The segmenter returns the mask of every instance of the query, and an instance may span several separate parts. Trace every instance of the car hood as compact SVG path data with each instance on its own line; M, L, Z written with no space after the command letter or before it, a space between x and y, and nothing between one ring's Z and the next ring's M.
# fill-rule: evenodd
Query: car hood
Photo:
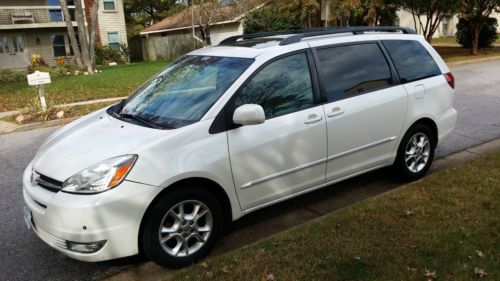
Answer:
M151 141L165 136L169 131L149 128L133 124L119 120L107 114L105 110L101 110L84 117L56 131L41 147L33 161L33 167L36 172L52 178L62 182L77 173L89 167L102 161L113 157L130 154L135 154Z

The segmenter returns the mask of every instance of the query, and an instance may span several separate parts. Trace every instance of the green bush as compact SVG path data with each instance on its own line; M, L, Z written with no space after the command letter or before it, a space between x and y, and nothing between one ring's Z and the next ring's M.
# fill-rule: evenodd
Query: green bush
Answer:
M274 6L267 6L262 8L261 8L247 14L245 18L244 25L244 33L247 34L263 32L277 31L284 30L294 30L301 29L300 19L295 16L290 15L286 16L280 13L279 9Z
M123 58L119 50L112 48L108 46L100 45L96 45L95 48L95 52L96 64L99 65L106 65L111 62L124 63Z
M27 81L26 74L26 73L20 71L12 70L0 70L0 83L19 82L23 81Z
M493 43L497 38L496 29L498 25L496 18L487 18L484 25L480 32L479 39L479 48L491 47ZM456 39L459 44L466 48L470 48L472 44L472 34L471 30L470 25L467 19L460 18L456 26L457 28Z

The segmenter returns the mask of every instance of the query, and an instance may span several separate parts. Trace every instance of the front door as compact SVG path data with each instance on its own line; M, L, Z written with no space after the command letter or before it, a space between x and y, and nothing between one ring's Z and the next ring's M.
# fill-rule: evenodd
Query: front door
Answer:
M306 52L299 52L278 59L266 65L238 92L230 104L235 108L244 104L258 104L262 106L266 116L264 124L244 126L227 131L231 165L235 187L242 209L247 210L281 199L324 183L326 166L326 128L324 112L321 106L316 104L316 100L313 93L313 85L310 73L309 60Z
M23 69L27 68L29 64L25 42L23 34L0 34L0 69Z
M338 180L348 176L387 164L392 157L405 120L407 105L407 95L403 86L396 83L389 61L384 55L381 46L376 42L350 44L317 49L317 53L323 85L323 90L327 103L324 108L327 120L328 138L328 158L326 178L327 182Z

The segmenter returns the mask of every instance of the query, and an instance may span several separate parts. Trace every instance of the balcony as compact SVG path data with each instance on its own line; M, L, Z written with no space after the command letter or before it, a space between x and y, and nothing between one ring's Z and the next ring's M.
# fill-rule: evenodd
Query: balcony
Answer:
M29 28L39 28L62 27L66 27L64 16L60 6L27 6L5 7L0 7L0 30L24 29ZM68 6L69 12L72 22L76 27L75 16L75 11L74 6Z

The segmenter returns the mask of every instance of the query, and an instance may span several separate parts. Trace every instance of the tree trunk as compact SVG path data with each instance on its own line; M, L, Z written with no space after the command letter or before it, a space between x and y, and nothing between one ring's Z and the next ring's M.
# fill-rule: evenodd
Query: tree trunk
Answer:
M472 27L471 33L472 37L471 44L471 50L470 50L472 55L478 55L479 53L479 36L481 27L477 24L473 24Z
M75 0L75 10L76 18L78 25L78 30L80 42L82 53L82 57L84 66L89 73L93 73L93 71L89 54L89 47L88 34L87 30L85 26L85 17L83 9L82 0Z
M93 0L92 22L92 24L90 28L89 48L90 64L92 68L91 73L93 74L96 67L95 64L95 44L98 14L99 2L99 0Z
M433 35L433 33L432 32L428 32L425 36L426 37L426 41L430 44L432 43Z
M60 0L61 8L66 24L68 32L69 39L73 50L74 56L76 59L77 64L79 68L83 69L84 65L83 66L82 56L80 50L78 46L78 42L76 38L75 32L73 27L66 0Z

